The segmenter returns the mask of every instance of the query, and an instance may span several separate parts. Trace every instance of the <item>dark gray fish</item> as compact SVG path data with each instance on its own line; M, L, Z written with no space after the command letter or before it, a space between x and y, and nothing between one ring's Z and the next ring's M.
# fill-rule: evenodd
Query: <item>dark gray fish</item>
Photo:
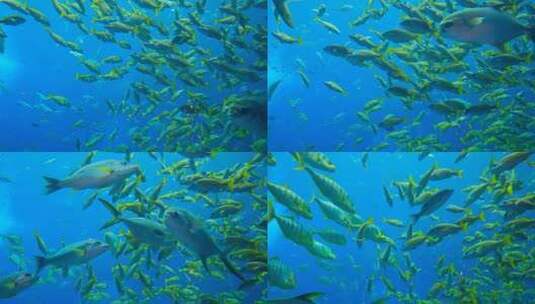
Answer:
M535 28L526 26L518 22L515 18L491 8L468 8L454 13L444 18L440 25L441 32L446 36L452 39L464 42L483 44L490 44L495 46L499 46L519 36L526 34L530 35L531 39L535 41Z
M426 201L417 214L411 215L414 225L420 217L431 214L437 210L446 203L453 193L454 191L451 189L444 189L439 191L434 194Z
M206 270L209 272L207 262L207 258L213 255L219 256L221 260L230 272L245 283L246 279L228 259L226 255L220 250L213 239L208 233L204 227L201 220L184 210L180 209L169 209L165 214L165 218L164 222L170 233L182 244L188 248L200 258Z

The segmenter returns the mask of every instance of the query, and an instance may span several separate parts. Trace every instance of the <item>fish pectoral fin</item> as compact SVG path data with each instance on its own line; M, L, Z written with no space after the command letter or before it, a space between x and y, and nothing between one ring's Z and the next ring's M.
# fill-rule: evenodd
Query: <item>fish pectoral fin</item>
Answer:
M113 174L114 170L111 168L107 166L102 166L97 169L104 174L109 175Z
M86 254L86 250L84 249L77 249L75 252L77 256L82 257L84 257Z
M12 282L7 283L5 286L7 290L14 290L17 286L15 282L16 281L12 281Z
M475 18L468 19L466 23L468 26L473 27L480 25L484 20L484 17L473 17Z

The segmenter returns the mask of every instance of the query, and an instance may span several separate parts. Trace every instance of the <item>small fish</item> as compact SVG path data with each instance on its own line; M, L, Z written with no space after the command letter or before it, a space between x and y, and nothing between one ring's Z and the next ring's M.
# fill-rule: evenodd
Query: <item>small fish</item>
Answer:
M14 297L24 290L30 287L40 279L37 276L27 272L17 272L6 276L0 277L0 299L5 299Z
M272 0L275 7L275 15L276 17L280 16L286 24L288 27L293 28L294 24L292 16L290 11L287 5L289 1L287 0Z
M282 43L289 44L302 44L303 42L304 41L300 38L296 38L291 36L290 35L280 31L275 31L277 32L272 32L273 37L274 37Z
M343 95L347 95L347 93L345 89L337 83L333 81L324 81L324 85L331 90L335 92L339 93Z
M357 232L357 244L359 248L361 248L363 244L365 236L366 230L369 226L373 224L373 218L370 218L360 226Z
M438 191L429 197L425 202L418 213L411 216L413 220L414 225L418 220L420 218L425 215L429 215L437 210L449 200L454 191L451 189L444 189L439 191Z
M16 15L10 15L0 18L0 24L15 26L22 24L26 22L26 19L20 16Z
M288 265L284 264L278 257L271 257L268 262L268 278L270 286L275 286L284 289L294 289L296 286L296 279L295 274Z
M338 35L339 34L342 32L338 29L338 27L331 23L327 21L323 20L319 18L315 18L316 22L320 23L321 25L329 31Z

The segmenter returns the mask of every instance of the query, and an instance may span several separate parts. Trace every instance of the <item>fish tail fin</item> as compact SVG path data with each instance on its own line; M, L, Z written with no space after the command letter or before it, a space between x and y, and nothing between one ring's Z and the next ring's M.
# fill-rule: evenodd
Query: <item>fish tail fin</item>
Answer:
M104 199L100 198L99 199L99 200L110 213L112 213L113 217L116 218L120 217L121 213L108 201Z
M47 184L46 185L46 193L47 195L57 191L63 188L61 180L54 178L45 176L42 178L44 178Z
M268 201L268 205L267 212L268 216L267 217L268 223L273 219L276 217L275 210L275 209L272 202L269 199Z
M302 155L298 152L291 152L291 153L293 157L297 163L297 165L295 168L295 170L304 170L305 168L304 160L303 159Z
M103 230L115 225L116 224L120 222L121 222L121 215L120 211L115 208L110 202L101 198L99 198L99 200L112 215L114 217L107 222L101 226L99 230Z
M486 219L484 212L482 212L479 214L479 218L481 221L485 221Z
M220 257L223 263L229 271L243 282L247 282L247 281L244 276L240 273L239 272L237 268L228 260L227 255L221 252Z
M47 263L46 258L43 256L35 256L36 264L36 274L40 272L46 265Z
M464 171L461 169L457 171L457 175L458 177L463 178L464 176Z
M314 300L319 297L323 296L324 294L320 292L309 292L311 293L306 293L298 296L295 298L306 303L315 303Z

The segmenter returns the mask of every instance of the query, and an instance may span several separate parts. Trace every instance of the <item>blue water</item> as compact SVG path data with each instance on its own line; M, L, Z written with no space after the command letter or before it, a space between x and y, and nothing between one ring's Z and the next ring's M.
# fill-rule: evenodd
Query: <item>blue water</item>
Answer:
M43 193L45 185L42 176L64 177L78 168L85 158L86 153L1 153L0 158L0 175L10 179L13 183L0 183L0 234L15 234L22 237L28 271L34 272L33 256L41 254L33 237L34 231L38 231L50 249L59 248L63 242L67 244L89 238L104 240L104 231L99 231L100 227L111 218L109 213L97 200L89 209L83 210L82 206L88 197L92 194L91 190L77 192L69 189L61 190L48 196ZM82 299L75 289L76 277L63 278L60 272L56 272L52 283L38 283L15 297L1 302L17 304L82 303ZM175 270L180 278L179 284L194 286L204 293L214 295L227 291L235 291L241 282L226 271L223 279L217 279L207 276L189 279L178 271L190 259L175 251L168 262L169 266ZM110 303L118 297L111 271L111 267L119 263L128 264L129 258L123 255L117 260L109 251L91 261L99 282L107 283L109 296L106 300L92 303ZM160 168L157 162L145 153L136 153L132 162L140 165L145 174L146 180L139 189L147 192L161 182L162 177L158 172ZM201 171L223 170L247 161L253 156L249 153L221 153L206 162L197 169ZM249 208L252 198L246 194L217 193L207 195L213 199L233 198L246 204L242 214L237 222L245 227L257 223L263 214ZM168 203L173 206L183 208L202 218L208 218L211 211L203 202L189 203L179 200L173 200ZM6 243L0 240L0 277L17 270L17 266L7 260L9 255ZM162 275L158 280L153 271L142 266L141 270L153 278L155 290L163 286L163 279L172 275ZM185 189L174 178L170 178L162 193ZM247 301L260 297L261 285L245 290ZM124 154L98 153L94 161L106 159L122 159ZM125 280L125 286L132 288L141 296L142 284L137 280ZM149 301L151 303L172 303L170 299L163 296L159 296ZM165 154L164 159L169 163L183 158L177 154ZM124 225L119 224L107 230L117 233L125 229ZM50 267L41 272L41 277L47 278ZM85 274L85 266L72 269ZM211 234L218 240L222 240L222 236L214 232ZM103 194L99 197L109 199L108 194ZM121 201L135 200L132 196ZM188 195L196 195L191 190ZM260 170L258 174L262 175L264 171Z
M454 189L454 193L447 203L462 206L466 195L461 189L481 182L479 178L491 160L501 157L504 153L472 153L462 163L454 164L456 153L435 153L420 162L416 153L373 153L369 155L368 168L364 169L360 161L362 153L326 153L337 167L335 173L316 172L325 174L334 179L347 191L359 215L364 219L373 218L376 225L388 236L396 241L397 249L392 252L402 270L407 270L403 256L401 234L406 233L406 228L398 228L384 223L383 218L394 218L402 220L406 224L410 223L409 215L413 214L420 210L418 206L412 207L405 201L399 199L396 189L390 183L394 181L405 181L412 175L416 180L434 164L449 168L462 169L465 173L463 179L454 177L443 181L431 181L427 187L449 188ZM307 220L296 216L295 218L309 230L332 228L338 232L344 234L348 242L345 246L332 245L315 236L319 240L333 249L337 259L332 261L322 260L313 256L305 249L286 239L274 219L268 227L270 257L278 257L293 270L296 276L297 288L290 290L283 290L276 287L270 287L269 292L270 298L288 297L310 292L322 292L326 295L318 299L316 303L368 303L387 294L387 290L378 278L381 273L392 281L397 291L408 294L408 284L401 280L396 269L392 266L387 267L385 271L378 269L378 246L383 253L385 244L379 245L369 240L365 241L362 248L358 248L355 241L356 235L325 217L316 203L310 203L313 214L313 220ZM494 231L482 230L482 224L502 221L501 217L485 210L486 221L473 224L467 231L448 236L440 243L432 247L423 245L409 252L412 261L422 270L413 277L414 291L418 299L424 299L437 278L435 267L438 257L445 255L445 265L451 263L468 278L474 278L472 271L478 259L462 259L463 238L479 230L489 237L493 235ZM322 196L305 170L295 170L296 163L288 153L276 153L277 165L267 170L270 181L287 186L308 202L314 196ZM515 172L517 178L524 183L522 189L514 192L513 197L519 197L535 190L533 170L525 165L519 165ZM443 209L433 213L440 218L440 222L452 222L461 218L463 214L453 214ZM425 232L433 225L438 223L428 217L420 220L414 228L414 232L421 230ZM474 214L480 214L482 205L490 201L492 196L488 193L471 207ZM383 185L387 186L394 199L394 205L391 209L386 203L383 193ZM377 275L371 295L366 292L367 280L372 274ZM275 203L277 213L281 215L292 215L289 211L279 203ZM442 303L454 303L445 298L439 298ZM391 297L386 303L400 303ZM522 216L534 217L532 212ZM328 265L331 270L327 270L323 265ZM491 280L500 280L491 276Z
M269 148L274 151L369 151L380 144L389 143L382 151L415 151L415 147L408 149L385 137L386 131L380 128L377 135L357 117L357 112L363 111L365 103L373 99L384 98L382 110L370 114L371 123L377 124L388 114L394 114L405 118L405 123L396 127L396 131L410 125L419 114L424 113L420 124L409 129L411 139L433 134L444 146L439 151L458 151L470 145L459 140L471 129L485 129L491 122L476 120L469 124L466 119L459 127L442 132L434 128L437 123L446 120L442 115L429 110L427 100L416 101L412 110L407 110L397 96L389 96L374 76L379 76L388 81L387 73L370 63L368 67L353 66L341 58L332 56L323 51L325 46L336 44L358 50L365 49L352 41L348 36L354 34L370 36L373 42L380 45L381 41L373 31L381 32L398 28L402 12L389 4L386 15L378 19L371 18L362 25L352 28L349 24L365 12L369 2L373 3L373 8L381 10L380 1L352 1L337 0L327 1L314 0L310 1L288 1L288 6L294 21L294 29L289 28L281 19L278 23L273 13L268 15L270 34L268 39L269 59L268 79L269 84L281 81L269 103ZM511 95L500 103L501 107L513 101L513 96L520 91L529 99L533 100L533 91L529 87L500 85L484 88L480 93L469 92L463 95L457 95L436 89L430 93L431 101L436 102L450 98L460 98L470 103L478 103L483 95L497 89L503 89ZM312 10L317 8L324 3L328 9L322 19L332 23L341 30L339 35L330 32L313 19L317 14ZM484 52L496 49L488 46L484 46L475 50L463 60L471 66L471 71L476 71L476 59L480 58ZM276 29L302 40L302 44L283 44L271 35ZM323 81L335 81L347 91L347 97L325 88ZM414 80L419 81L410 67L394 56L389 58ZM462 73L447 73L440 76L452 81L460 80ZM301 68L310 80L310 88L306 87L297 72ZM424 1L413 0L400 2L414 7ZM490 147L483 151L501 151L511 149ZM412 88L406 83L394 80L394 84ZM389 47L400 47L403 43L390 43ZM350 5L351 9L341 10L342 5ZM454 42L448 40L448 46L455 46ZM532 63L522 68L534 68ZM527 53L533 52L533 43ZM422 58L417 64L426 64ZM424 37L422 41L427 42L430 38ZM436 146L429 151L437 151Z
M165 111L171 111L187 102L186 92L175 103L164 100L151 116L132 115L127 111L113 116L106 104L107 99L118 106L133 82L143 82L158 91L165 88L151 76L140 73L133 66L122 79L111 81L102 80L92 83L81 82L74 78L76 73L91 74L72 51L54 42L42 25L28 16L23 16L28 20L20 26L1 26L7 35L4 54L0 54L0 120L2 128L11 131L0 134L0 148L5 151L77 151L77 140L81 141L81 150L90 150L131 150L147 149L132 142L132 132L146 127L150 119ZM116 39L129 41L133 49L125 50L113 43L106 43L80 31L77 26L62 19L54 9L51 1L27 1L30 5L42 11L50 20L52 30L67 40L78 43L84 51L85 58L98 61L110 55L117 55L123 59L123 63L115 65L103 65L102 70L104 74L113 67L122 66L136 53L140 52L143 46L137 38L129 34L116 34ZM265 80L256 82L240 83L231 89L221 90L217 88L219 84L214 72L207 71L205 78L209 85L203 88L188 87L178 77L174 83L176 90L184 89L189 92L206 94L209 104L221 104L226 96L252 90L265 90ZM209 57L222 55L224 51L220 42L197 33L197 46L181 46L180 50L185 53L199 46L210 52ZM213 24L215 19L223 17L218 8L230 1L207 1L206 12L202 19L208 24ZM163 121L148 128L149 145L163 150L164 144L157 138L170 121ZM164 10L157 14L149 10L142 11L156 22L171 24L175 19L175 8ZM265 23L265 9L251 8L245 12L250 27ZM242 151L258 138L257 134L246 138L230 140L226 150ZM67 96L72 105L70 109L39 98L39 93ZM234 53L244 59L244 66L249 66L262 58L250 50L237 48ZM87 15L82 19L88 28L101 30L103 25L91 21L95 14L86 0ZM166 26L172 37L163 36L154 29L150 28L152 39L174 38L174 27ZM83 147L94 135L104 134L105 138L93 147ZM128 1L116 1L121 7L130 11L140 8ZM20 14L1 3L0 15ZM179 18L186 18L192 9L178 8ZM208 69L201 64L205 58L197 56L195 70ZM172 80L176 79L173 72L164 66L162 70ZM212 136L223 136L221 127L213 130ZM149 101L142 98L142 112L150 105ZM112 140L107 137L117 129L117 138ZM190 144L197 144L202 140L193 136ZM126 105L136 105L132 94ZM252 43L251 35L247 35L245 42ZM84 121L78 128L73 124L80 120ZM262 78L264 73L257 71Z

